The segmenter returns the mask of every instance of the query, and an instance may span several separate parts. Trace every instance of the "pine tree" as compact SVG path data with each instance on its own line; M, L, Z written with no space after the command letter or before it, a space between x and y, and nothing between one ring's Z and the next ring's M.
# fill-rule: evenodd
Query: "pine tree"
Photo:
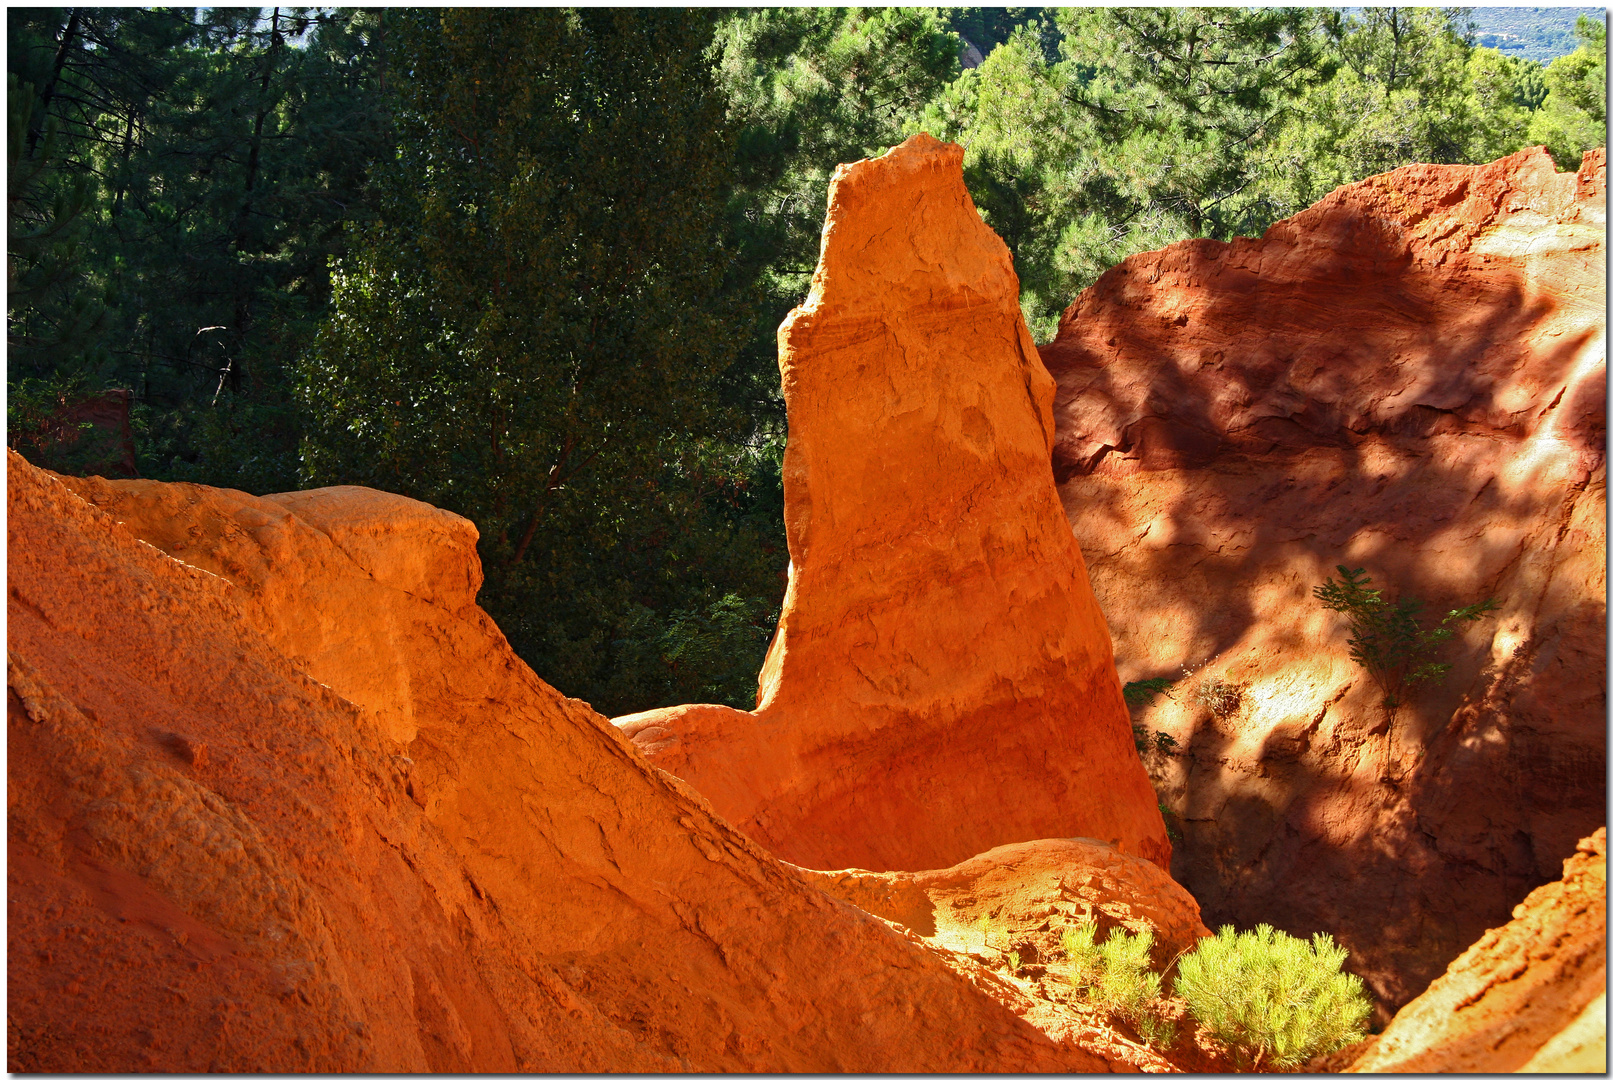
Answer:
M283 490L296 484L298 424L288 391L286 367L309 338L329 298L328 259L343 250L343 219L361 217L368 162L385 146L386 116L378 86L380 13L287 8L77 9L9 11L11 75L39 91L16 148L24 167L13 169L12 217L39 221L39 198L75 191L71 266L55 256L50 289L36 288L41 271L31 240L13 228L12 268L26 270L10 304L11 380L72 381L84 393L115 385L134 391L141 472L161 479L188 479L261 491ZM63 333L72 324L95 331Z
M712 390L732 361L746 309L724 293L729 260L722 210L731 180L732 137L704 55L711 23L684 10L481 10L400 13L390 36L392 70L400 74L397 153L374 177L372 195L377 216L336 275L334 314L302 369L302 395L313 426L305 445L308 483L356 482L411 495L469 516L481 530L485 606L540 676L610 712L665 703L669 662L659 655L660 625L708 622L710 633L732 636L731 587L754 598L774 591L770 567L742 513L707 512L718 488L743 483L745 417L719 407Z
M1540 109L1531 119L1528 135L1530 142L1546 144L1560 168L1577 169L1584 152L1606 144L1607 121L1607 26L1605 21L1581 15L1575 27L1582 44L1572 53L1552 61L1543 74L1547 95Z

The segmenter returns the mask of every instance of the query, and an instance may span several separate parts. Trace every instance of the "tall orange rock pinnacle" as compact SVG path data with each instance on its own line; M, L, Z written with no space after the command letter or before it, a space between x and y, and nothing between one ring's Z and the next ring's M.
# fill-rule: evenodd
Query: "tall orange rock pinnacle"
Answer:
M820 258L808 298L779 328L780 365L790 424L784 475L791 572L780 625L765 664L754 714L711 705L655 710L616 721L658 765L691 783L727 819L784 858L808 867L918 870L945 867L998 845L1046 837L1091 836L1166 866L1170 849L1152 790L1132 743L1108 631L1056 492L1050 463L1054 387L1019 312L1017 280L1006 245L980 220L962 180L962 148L919 134L881 157L838 167L831 184Z

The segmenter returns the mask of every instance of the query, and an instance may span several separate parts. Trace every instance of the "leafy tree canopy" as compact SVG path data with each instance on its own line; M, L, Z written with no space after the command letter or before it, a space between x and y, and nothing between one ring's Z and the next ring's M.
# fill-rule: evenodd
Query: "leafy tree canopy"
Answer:
M1026 317L1039 339L1051 338L1061 309L1104 270L1127 255L1189 237L1257 235L1275 221L1302 210L1339 185L1412 162L1480 163L1521 149L1536 137L1578 149L1601 137L1605 102L1595 44L1557 62L1558 103L1546 109L1547 85L1539 65L1471 45L1472 23L1461 9L1375 8L1355 9L1107 8L1059 11L1060 59L1048 61L1034 27L1024 26L932 100L917 124L968 147L965 172L982 212L1014 252Z
M1605 21L1581 16L1575 27L1581 43L1573 53L1553 60L1544 73L1545 96L1540 108L1530 119L1527 138L1532 142L1546 144L1560 168L1575 168L1586 151L1606 144L1607 120L1607 25Z
M11 9L8 18L13 138L10 263L15 285L7 307L12 375L45 380L83 378L84 387L121 386L135 390L142 472L264 490L283 490L296 484L296 420L284 373L311 335L329 295L328 260L343 250L343 221L362 219L364 171L388 140L381 101L380 12L285 9ZM32 240L59 204L71 220L42 252Z

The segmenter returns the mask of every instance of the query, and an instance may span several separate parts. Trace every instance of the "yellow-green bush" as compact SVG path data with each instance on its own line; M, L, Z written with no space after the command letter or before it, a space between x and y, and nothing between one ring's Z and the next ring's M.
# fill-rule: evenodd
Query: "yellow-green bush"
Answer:
M1149 958L1155 940L1153 931L1146 929L1134 936L1116 927L1101 944L1096 943L1096 923L1089 919L1065 930L1060 938L1066 961L1066 975L1074 985L1085 990L1088 1000L1102 1010L1130 1022L1147 1042L1168 1046L1175 1030L1152 1010L1160 997L1161 977L1150 970Z
M1184 999L1200 1026L1230 1046L1244 1068L1295 1068L1316 1054L1331 1052L1364 1038L1370 1006L1361 978L1340 970L1347 953L1323 933L1305 942L1262 923L1255 931L1240 933L1228 925L1180 960L1173 991Z

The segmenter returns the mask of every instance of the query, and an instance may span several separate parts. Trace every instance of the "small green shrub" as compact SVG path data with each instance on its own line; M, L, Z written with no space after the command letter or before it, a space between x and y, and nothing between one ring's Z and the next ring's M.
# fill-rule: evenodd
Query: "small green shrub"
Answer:
M1099 947L1102 970L1094 998L1099 1005L1128 1019L1135 1020L1145 1007L1159 999L1160 976L1149 969L1149 956L1154 943L1154 931L1146 929L1134 935L1115 929Z
M1134 708L1151 704L1160 693L1169 696L1169 688L1172 684L1172 680L1162 677L1144 680L1123 684L1123 695L1128 707Z
M1173 680L1159 677L1123 684L1123 695L1128 707L1134 709L1148 706L1160 695L1170 696L1169 690ZM1177 743L1174 737L1162 731L1151 730L1134 719L1132 725L1135 746L1140 757L1146 758L1151 755L1170 756Z
M990 933L996 927L991 914L987 913L981 915L976 921L975 926L982 935L982 947L990 947L989 938Z
M1163 821L1168 838L1174 843L1182 841L1182 833L1175 823L1180 820L1179 815L1162 802L1158 802L1157 805Z
M1174 1028L1152 1011L1160 997L1161 977L1150 970L1150 955L1155 939L1151 928L1134 935L1116 927L1102 944L1095 943L1096 923L1089 919L1063 931L1061 943L1066 959L1066 975L1075 986L1084 991L1089 1001L1100 1009L1129 1021L1147 1042L1167 1047L1174 1038Z
M1340 971L1347 954L1325 934L1316 934L1308 943L1262 924L1255 931L1240 933L1228 925L1180 960L1174 987L1201 1026L1232 1048L1242 1067L1290 1069L1317 1055L1338 1049L1363 1039L1371 1006L1360 977Z
M1095 939L1097 927L1095 921L1086 918L1072 927L1066 927L1061 934L1060 945L1065 957L1065 973L1070 982L1077 987L1087 987L1095 982L1101 970L1101 958Z
M1456 626L1479 619L1499 607L1493 597L1449 612L1436 627L1424 628L1419 621L1423 601L1405 595L1391 605L1378 589L1367 588L1371 583L1363 568L1351 569L1339 564L1341 580L1330 578L1312 591L1325 607L1346 615L1352 632L1348 640L1351 658L1365 668L1383 692L1383 707L1392 715L1408 697L1413 687L1423 681L1442 681L1452 666L1447 663L1434 663L1432 658L1440 646L1454 636Z

